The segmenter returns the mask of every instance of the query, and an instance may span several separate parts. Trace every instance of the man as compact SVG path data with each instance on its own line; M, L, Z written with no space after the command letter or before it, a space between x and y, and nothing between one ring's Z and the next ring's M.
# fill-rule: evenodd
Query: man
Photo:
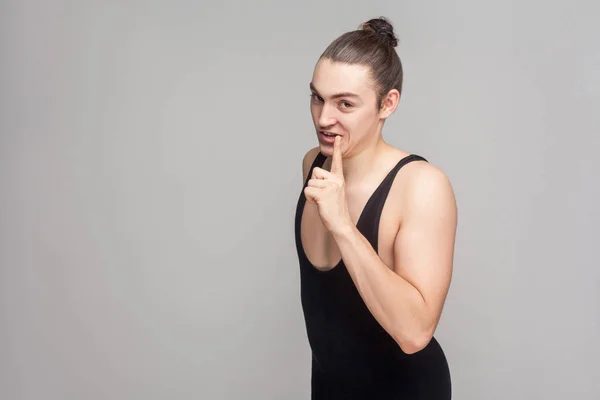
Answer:
M390 146L381 138L384 121L395 111L399 101L402 83L402 67L394 48L398 44L388 20L379 18L365 22L360 30L348 32L334 41L321 56L315 68L311 85L311 111L320 146L307 152L303 160L304 188L299 198L296 216L296 242L300 264L302 303L312 355L312 399L451 399L450 373L443 350L433 336L439 320L451 280L457 217L456 203L451 185L444 173L421 157Z

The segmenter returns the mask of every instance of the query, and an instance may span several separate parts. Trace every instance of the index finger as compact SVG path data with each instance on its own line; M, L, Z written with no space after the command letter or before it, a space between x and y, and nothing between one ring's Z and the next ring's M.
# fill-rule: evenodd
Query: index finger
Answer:
M334 142L331 169L331 173L339 176L343 176L343 168L341 146L341 137L336 135Z

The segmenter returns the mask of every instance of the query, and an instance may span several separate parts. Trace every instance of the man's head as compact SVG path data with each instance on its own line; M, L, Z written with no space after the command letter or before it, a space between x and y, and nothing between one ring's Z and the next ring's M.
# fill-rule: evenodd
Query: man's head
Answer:
M384 18L377 18L362 24L361 29L345 33L330 44L318 60L310 86L311 94L311 112L323 153L329 156L333 148L333 139L322 136L321 132L326 132L342 136L342 146L344 153L350 152L355 153L377 140L385 119L395 111L401 94L403 70L400 60L394 48L398 44L392 26Z

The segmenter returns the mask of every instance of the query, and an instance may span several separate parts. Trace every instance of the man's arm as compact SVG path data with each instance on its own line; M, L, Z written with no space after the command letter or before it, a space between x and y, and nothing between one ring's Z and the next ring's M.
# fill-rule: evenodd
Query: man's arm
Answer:
M386 266L363 235L353 225L344 231L333 234L347 269L365 303L375 318L396 341L404 352L410 354L423 349L431 340L438 323L449 287L452 273L457 216L456 201L449 181L441 171L430 164L416 165L403 196L403 218L394 243L394 272Z

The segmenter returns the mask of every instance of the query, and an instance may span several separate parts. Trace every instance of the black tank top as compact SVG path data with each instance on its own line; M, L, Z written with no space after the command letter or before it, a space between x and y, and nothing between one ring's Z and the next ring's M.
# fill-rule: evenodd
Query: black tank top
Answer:
M301 220L306 199L302 190L297 204L295 220L295 238L300 267L301 301L310 347L312 351L311 400L348 400L361 399L368 400L417 399L446 400L451 399L451 383L448 365L443 351L434 337L423 350L409 355L403 352L395 341L381 326L367 308L344 265L342 260L332 270L322 271L315 268L307 258L301 240ZM357 222L357 227L377 252L379 223L384 204L397 172L407 163L418 160L428 161L420 156L412 154L400 160L379 185L367 202ZM326 158L322 153L318 153L305 180L303 189L307 184L314 168L322 166Z

